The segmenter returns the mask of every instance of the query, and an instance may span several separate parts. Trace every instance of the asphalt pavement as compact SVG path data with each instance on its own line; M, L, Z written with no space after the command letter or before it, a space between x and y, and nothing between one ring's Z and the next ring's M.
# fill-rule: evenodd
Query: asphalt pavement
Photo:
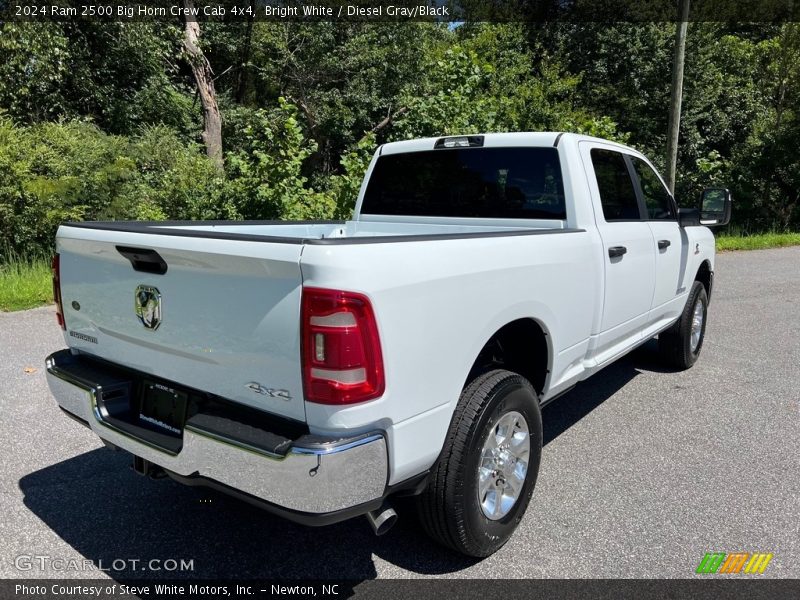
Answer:
M690 578L706 552L767 552L775 555L762 577L800 578L800 247L719 255L706 340L700 361L689 371L677 373L662 368L650 343L588 380L544 410L545 442L538 484L526 516L511 541L495 555L479 562L458 556L427 540L406 505L401 505L399 524L385 537L376 538L363 518L323 528L298 526L232 499L180 485L169 480L151 481L131 472L129 454L107 450L90 431L61 414L49 393L43 371L44 356L65 345L51 307L0 315L0 396L0 578L60 577L353 578L467 577L472 578ZM192 570L165 572L171 561L191 561ZM76 567L87 561L110 570L83 572Z

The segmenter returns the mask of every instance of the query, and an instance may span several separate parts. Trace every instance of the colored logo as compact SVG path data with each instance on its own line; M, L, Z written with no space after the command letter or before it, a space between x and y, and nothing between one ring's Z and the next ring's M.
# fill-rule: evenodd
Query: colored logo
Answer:
M702 574L744 573L755 574L762 574L773 557L773 553L750 553L744 552L727 554L722 552L706 553L697 568L695 573Z

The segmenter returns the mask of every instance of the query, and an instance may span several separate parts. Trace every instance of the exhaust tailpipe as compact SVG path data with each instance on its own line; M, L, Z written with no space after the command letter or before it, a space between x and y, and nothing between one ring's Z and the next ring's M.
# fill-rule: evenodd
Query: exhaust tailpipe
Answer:
M375 535L382 536L390 530L398 520L398 516L394 509L386 502L380 508L366 513L366 517Z

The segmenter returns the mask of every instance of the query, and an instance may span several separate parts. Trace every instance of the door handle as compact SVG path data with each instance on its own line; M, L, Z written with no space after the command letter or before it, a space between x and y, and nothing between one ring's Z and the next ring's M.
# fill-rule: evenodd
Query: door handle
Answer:
M658 243L658 249L661 250L665 249L671 245L671 244L670 240L659 240Z
M615 246L613 247L609 247L608 252L610 258L620 257L627 253L627 248L623 246Z

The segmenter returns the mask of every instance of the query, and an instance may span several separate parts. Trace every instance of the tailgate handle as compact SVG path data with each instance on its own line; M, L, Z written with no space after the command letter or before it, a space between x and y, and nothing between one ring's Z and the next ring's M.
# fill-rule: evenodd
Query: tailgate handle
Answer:
M155 250L151 249L120 246L116 246L117 251L127 259L129 260L134 270L147 273L164 275L167 271L168 265L160 255Z

